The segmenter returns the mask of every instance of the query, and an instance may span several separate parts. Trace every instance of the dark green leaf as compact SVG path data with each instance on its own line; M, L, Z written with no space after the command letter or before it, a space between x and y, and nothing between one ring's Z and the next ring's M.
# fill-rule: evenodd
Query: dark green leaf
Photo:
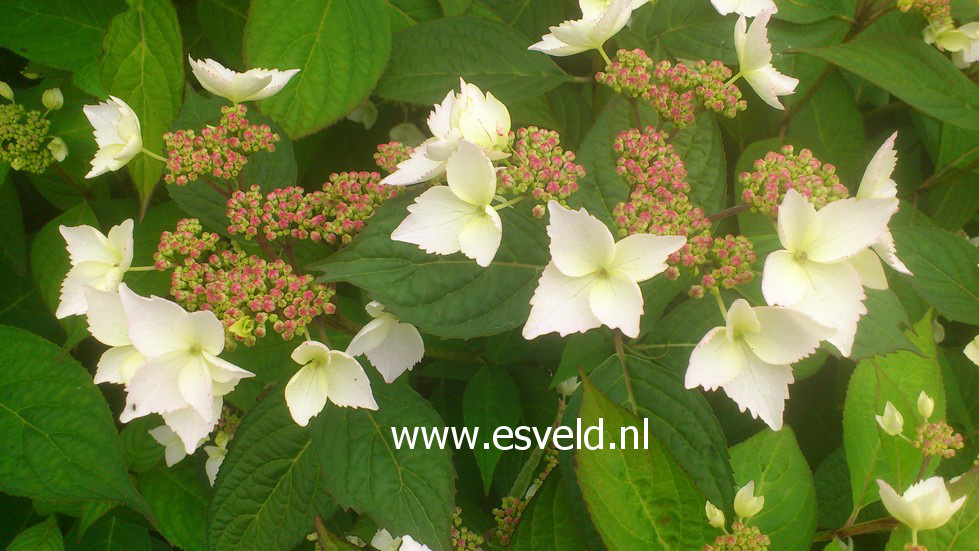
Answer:
M899 256L914 275L910 280L911 284L920 295L935 306L941 314L950 319L979 326L979 271L975 268L979 260L979 250L962 238L940 229L916 227L893 228Z
M511 551L533 551L537 550L562 551L583 551L587 548L580 539L567 501L567 495L561 480L559 471L555 470L546 479L522 515L510 547Z
M6 549L9 551L60 551L64 550L63 538L54 516L51 516L45 521L29 528L18 535L10 544Z
M70 551L150 551L151 547L149 531L146 527L134 524L117 516L109 515L102 518L81 535L70 530L65 539L65 550Z
M499 426L513 427L520 420L520 407L519 390L505 369L494 366L483 366L468 383L463 398L463 413L466 426L472 428L477 426L481 437L473 451L483 479L484 489L487 493L492 482L494 471L503 451L491 443L490 437Z
M873 356L887 354L898 350L917 351L913 344L904 333L905 329L911 325L904 307L894 292L889 289L882 290L864 289L867 297L864 303L868 311L859 321L851 358L856 361Z
M188 458L171 467L167 467L163 462L159 462L156 467L141 474L138 478L138 488L144 496L158 521L157 528L169 541L185 551L206 551L205 518L209 494L203 466L192 458ZM162 451L162 446L156 445Z

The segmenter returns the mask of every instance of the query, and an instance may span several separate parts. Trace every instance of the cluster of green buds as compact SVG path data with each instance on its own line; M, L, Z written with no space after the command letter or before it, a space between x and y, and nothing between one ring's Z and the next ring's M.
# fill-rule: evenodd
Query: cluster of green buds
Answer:
M765 498L761 496L754 496L754 480L750 482L739 490L736 495L734 505L735 512L738 518L732 523L730 532L727 530L725 517L723 512L708 501L705 507L705 513L711 526L722 531L722 535L718 536L713 543L704 546L702 551L768 551L771 542L769 536L762 533L757 526L748 526L749 520L760 512L764 506Z
M226 342L233 347L239 341L249 346L268 333L268 325L286 341L303 332L315 317L335 313L335 305L330 302L336 291L323 284L316 284L314 276L294 273L293 267L280 259L269 261L247 253L234 243L216 238L214 233L204 232L196 219L184 219L179 222L174 232L163 232L154 260L157 269L172 269L170 295L189 311L211 310L226 328Z
M379 168L389 173L395 172L398 164L408 159L413 151L413 148L406 145L400 142L395 141L384 144L377 145L377 151L373 156L375 162Z
M560 135L556 131L530 126L510 133L512 153L505 166L499 171L498 190L502 195L515 197L527 194L537 203L532 211L534 216L538 218L543 217L546 210L545 206L551 199L566 207L568 197L578 190L578 179L585 176L585 167L575 163L576 156L573 151L564 150L560 144Z
M42 101L45 111L27 109L24 105L15 103L13 90L5 82L0 82L0 96L11 102L0 105L0 162L8 163L12 169L37 174L43 173L54 161L61 162L68 156L68 149L63 139L59 137L49 137L50 122L47 118L48 112L62 108L65 100L59 88L52 88L42 93Z
M692 238L675 256L679 256L679 263L686 267L696 269L695 273L700 274L700 283L692 286L689 291L689 295L694 298L702 298L706 292L716 288L731 289L739 285L750 283L754 278L754 273L750 266L758 259L753 249L753 244L746 236L740 235L736 236L729 234L724 237L712 237L711 232L707 231L703 234Z
M717 537L713 544L704 545L703 551L768 551L771 544L769 536L762 534L757 526L748 526L741 522L736 521L732 524L730 533L723 534Z
M180 130L164 134L165 148L167 152L165 181L172 184L185 185L203 176L228 180L236 179L248 160L248 155L260 151L273 152L280 137L266 124L256 125L250 124L247 118L247 108L243 103L236 106L222 106L222 116L217 126L208 126L200 130L199 134L193 130Z
M452 523L452 528L450 532L450 544L455 551L482 551L485 540L481 535L463 526L462 511L461 507L456 507L451 517Z
M503 499L500 507L492 510L496 524L495 537L504 545L509 544L524 511L527 505L528 501L514 496L506 496Z
M924 456L937 456L945 458L951 458L955 456L957 451L964 447L962 435L955 433L954 429L944 421L930 422L930 418L933 412L935 404L933 399L923 391L919 395L917 402L917 411L922 421L915 429L915 437L912 441L904 435L904 418L894 405L890 401L886 402L883 415L874 415L878 425L886 434L899 437L910 443L920 450Z
M223 404L222 411L218 423L218 430L223 432L231 437L236 433L237 429L241 422L241 417L237 409L227 404Z
M263 194L258 186L252 186L249 191L234 191L227 202L228 232L241 235L247 240L259 235L270 241L284 237L346 245L364 228L368 219L372 217L377 207L385 201L396 196L398 192L397 187L380 184L381 176L376 172L343 172L331 174L321 190L308 193L298 185L276 189Z
M617 51L616 61L606 66L605 71L597 73L595 77L598 82L631 99L647 102L667 121L677 128L683 128L695 119L697 107L731 118L748 107L739 88L730 81L734 73L720 61L696 61L692 66L682 63L674 64L666 60L656 63L641 49Z
M828 163L824 164L814 157L810 150L802 149L797 155L792 145L784 145L780 152L769 152L761 159L755 161L752 172L742 172L737 179L742 188L742 201L750 205L753 211L776 217L778 207L788 189L795 189L818 209L833 201L848 198L849 191L836 174L834 166Z

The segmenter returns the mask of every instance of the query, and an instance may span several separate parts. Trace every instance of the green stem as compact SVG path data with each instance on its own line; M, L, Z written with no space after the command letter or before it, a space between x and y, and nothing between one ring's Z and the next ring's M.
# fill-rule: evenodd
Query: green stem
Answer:
M141 152L146 155L152 158L160 161L166 163L167 159L157 154L150 151L145 148L141 148Z
M526 198L526 196L521 195L493 206L494 209L498 211L507 208L516 204Z
M627 392L629 402L633 413L637 416L639 416L638 408L633 389L630 375L629 373L625 356L621 333L617 330L615 333L615 347L616 353L619 358Z
M597 48L597 49L606 64L606 66L611 66L612 62L604 50L604 45L601 46Z
M717 287L713 287L711 290L711 294L713 295L720 310L723 319L727 323L727 308L723 300Z
M126 271L131 272L142 272L155 271L158 269L154 266L144 266L140 267L131 267Z

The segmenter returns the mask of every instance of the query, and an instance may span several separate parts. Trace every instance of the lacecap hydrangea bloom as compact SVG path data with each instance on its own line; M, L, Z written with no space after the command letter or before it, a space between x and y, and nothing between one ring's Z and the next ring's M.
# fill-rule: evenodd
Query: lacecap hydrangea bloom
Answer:
M137 116L130 106L117 97L110 96L108 101L93 105L84 106L83 111L94 128L94 135L99 148L91 162L92 168L85 178L92 178L106 172L118 170L124 166L143 149L140 123Z
M300 69L293 69L282 71L274 69L253 68L241 74L225 67L213 59L196 60L187 56L193 73L203 88L212 93L230 100L235 104L247 101L256 101L270 97L281 91L295 75L299 73Z
M85 225L73 227L60 226L59 230L66 242L71 266L62 284L59 305L55 315L60 319L68 316L86 314L88 306L84 289L89 286L99 290L115 291L130 268L133 256L133 219L128 219L120 224L111 228L106 236L93 227Z

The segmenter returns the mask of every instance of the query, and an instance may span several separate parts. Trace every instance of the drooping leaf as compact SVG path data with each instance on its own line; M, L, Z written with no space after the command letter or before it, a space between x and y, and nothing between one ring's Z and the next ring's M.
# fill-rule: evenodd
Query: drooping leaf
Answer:
M466 426L472 428L477 427L482 438L478 441L473 451L483 479L484 491L488 491L493 479L493 474L503 451L491 443L491 436L498 427L516 425L520 417L520 407L519 390L505 369L497 366L483 366L467 384L463 399L463 415Z

